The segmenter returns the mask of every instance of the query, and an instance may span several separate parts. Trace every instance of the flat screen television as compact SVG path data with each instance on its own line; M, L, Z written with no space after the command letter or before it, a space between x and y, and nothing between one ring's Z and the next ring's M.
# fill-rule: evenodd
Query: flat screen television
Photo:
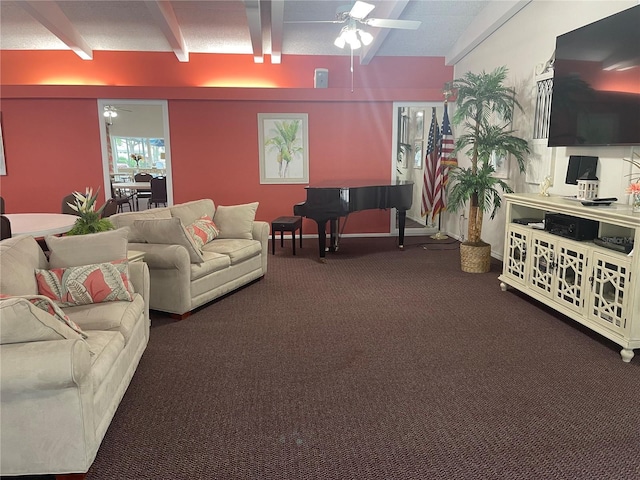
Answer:
M553 86L548 145L555 146L640 145L640 4L557 37L555 54Z

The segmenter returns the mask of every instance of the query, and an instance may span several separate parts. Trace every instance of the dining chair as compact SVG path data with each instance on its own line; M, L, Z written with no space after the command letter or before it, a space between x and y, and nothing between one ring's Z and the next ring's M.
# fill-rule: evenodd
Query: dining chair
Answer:
M0 215L0 240L3 240L7 238L11 238L12 237L11 226L10 220L5 216L4 215Z
M139 210L139 199L147 199L148 202L151 197L151 189L137 189L136 196L136 206ZM134 182L150 182L154 178L151 174L147 173L138 173L134 175Z
M74 195L73 194L69 194L62 199L61 212L61 213L65 214L69 214L79 216L79 212L76 211L72 209L69 205L69 203L74 204L75 204L76 199Z
M166 177L156 177L151 179L151 195L148 201L149 209L153 203L157 207L161 203L165 206L167 206L167 190Z
M0 196L0 215L5 213L5 202L4 198Z
M115 198L111 198L106 201L106 203L101 214L101 218L107 218L116 213L117 213L119 205L118 204L117 200Z
M116 207L117 205L116 212L124 212L123 207L125 204L129 206L129 211L133 211L132 203L131 202L133 195L123 195L119 193L117 195L112 183L111 186L111 193L112 199L116 200Z

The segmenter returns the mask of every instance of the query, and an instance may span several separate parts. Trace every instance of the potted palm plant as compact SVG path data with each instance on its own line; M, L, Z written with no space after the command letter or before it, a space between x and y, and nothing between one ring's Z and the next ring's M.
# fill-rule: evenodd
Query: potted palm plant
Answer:
M515 90L504 85L508 71L504 65L489 73L476 74L469 72L452 83L457 92L456 109L452 123L464 126L464 133L456 139L455 152L462 151L469 156L472 164L468 167L454 167L449 174L447 210L456 211L468 204L468 238L460 245L462 271L473 273L489 272L490 264L491 246L481 239L483 219L486 212L493 218L502 204L501 192L513 192L508 184L494 175L495 169L492 158L506 158L509 154L517 160L518 168L522 174L525 170L525 155L530 152L527 141L514 135L510 126L515 108L522 109L515 97Z

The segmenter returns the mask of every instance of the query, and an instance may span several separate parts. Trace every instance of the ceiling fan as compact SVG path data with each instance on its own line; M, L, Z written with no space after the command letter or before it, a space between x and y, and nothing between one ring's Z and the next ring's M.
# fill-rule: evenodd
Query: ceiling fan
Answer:
M392 19L366 18L376 6L359 0L352 4L339 7L336 12L336 18L333 20L290 21L285 23L333 23L337 24L350 22L359 23L373 27L384 28L406 29L413 30L417 29L421 25L421 21Z
M108 125L112 125L113 118L117 117L119 112L132 112L129 110L111 105L105 105L103 108L103 115L106 119Z
M368 18L368 16L376 6L359 0L353 4L345 5L338 8L336 12L336 18L332 20L291 21L285 23L307 23L305 24L320 23L347 24L341 30L339 35L334 42L339 48L343 48L348 44L352 50L360 48L362 44L369 45L373 40L373 36L368 32L359 28L359 24L380 28L406 29L413 30L417 29L421 25L421 21L392 19Z

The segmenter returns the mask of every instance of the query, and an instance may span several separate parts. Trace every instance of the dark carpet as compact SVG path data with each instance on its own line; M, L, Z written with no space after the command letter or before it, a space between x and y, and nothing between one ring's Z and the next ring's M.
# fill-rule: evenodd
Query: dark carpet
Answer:
M460 272L458 244L453 240L438 241L408 236L404 251L396 248L395 238L343 239L339 252L327 255L327 264L317 262L317 243L309 239L295 257L288 243L270 256L267 277L201 309L180 323L153 313L150 344L109 429L87 479L406 479L640 479L640 359L623 364L616 345L520 294L500 291L498 261L486 275Z

